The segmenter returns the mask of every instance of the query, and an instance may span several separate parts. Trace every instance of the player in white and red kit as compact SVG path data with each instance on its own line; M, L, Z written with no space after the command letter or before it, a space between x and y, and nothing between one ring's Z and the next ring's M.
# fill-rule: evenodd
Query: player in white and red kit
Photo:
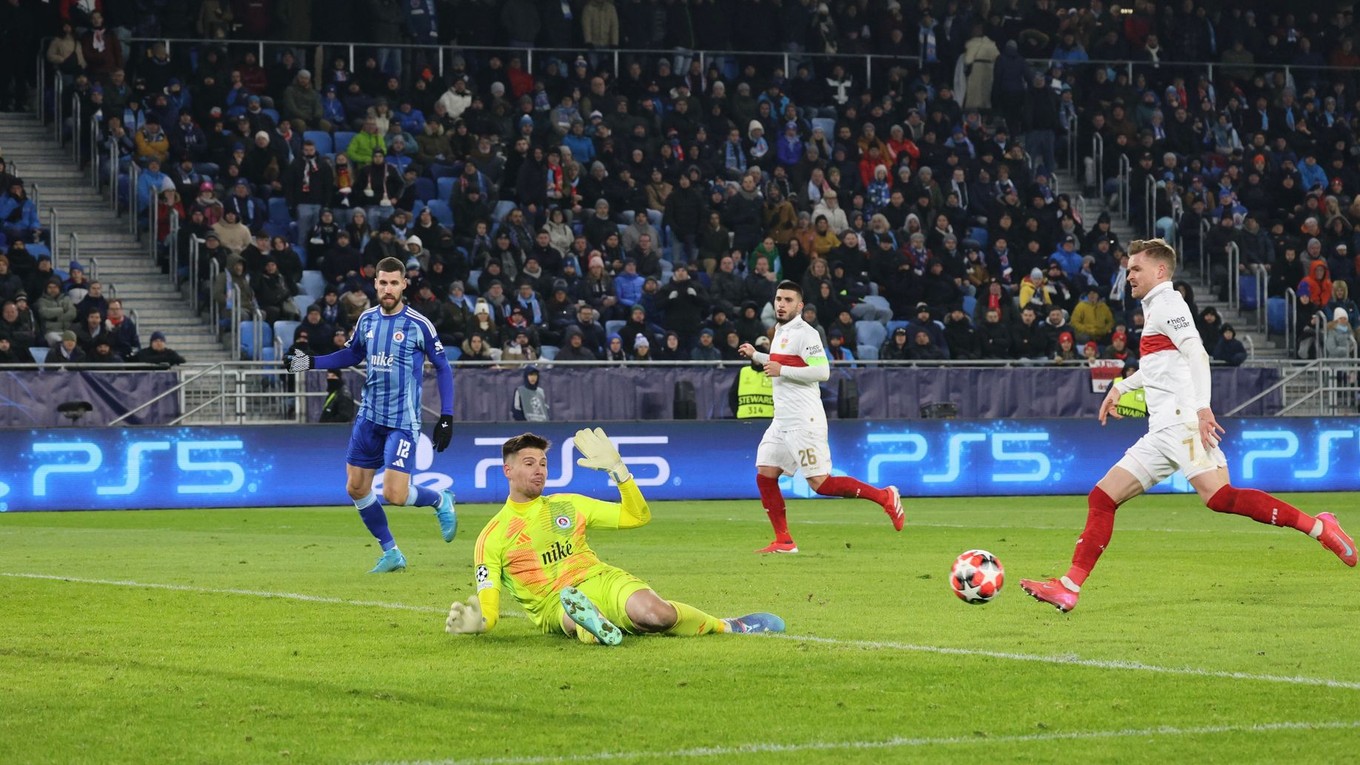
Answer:
M775 416L759 444L756 457L758 491L775 533L774 541L758 553L798 553L798 548L788 531L785 503L778 484L779 476L801 471L813 491L826 496L869 499L883 508L899 532L904 525L904 513L897 487L876 488L848 476L832 476L827 424L820 396L820 383L829 379L830 370L819 332L801 318L804 305L801 286L785 279L777 287L774 303L777 325L769 353L758 352L750 343L739 346L739 354L760 366L771 380Z
M1121 417L1115 408L1121 394L1140 388L1145 390L1150 430L1113 466L1088 495L1088 517L1066 576L1043 581L1021 580L1024 592L1065 612L1074 609L1081 587L1111 538L1116 508L1180 470L1210 510L1245 516L1264 524L1294 528L1316 539L1349 566L1357 566L1355 542L1344 532L1330 512L1314 517L1263 491L1232 487L1218 437L1224 432L1212 413L1209 360L1184 297L1171 286L1176 264L1176 251L1160 238L1131 242L1127 281L1133 296L1142 300L1145 319L1139 371L1112 386L1100 407L1099 418L1103 426L1108 416Z

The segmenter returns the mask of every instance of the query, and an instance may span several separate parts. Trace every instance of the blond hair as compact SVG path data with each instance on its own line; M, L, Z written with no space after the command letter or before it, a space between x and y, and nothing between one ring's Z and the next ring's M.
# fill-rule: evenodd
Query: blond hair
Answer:
M1175 249L1163 239L1158 238L1143 240L1134 240L1130 242L1128 252L1130 256L1141 253L1146 257L1161 261L1168 266L1168 275L1173 274L1176 270L1178 258Z

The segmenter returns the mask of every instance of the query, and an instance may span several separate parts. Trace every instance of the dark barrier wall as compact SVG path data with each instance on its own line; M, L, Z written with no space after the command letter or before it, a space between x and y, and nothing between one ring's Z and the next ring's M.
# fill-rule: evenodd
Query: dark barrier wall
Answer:
M0 463L0 511L264 506L346 505L343 459L349 431L346 426L9 430L0 432L0 450L11 456ZM1146 421L1122 420L1103 428L1094 421L1071 419L1009 420L835 421L829 427L835 474L848 473L877 484L896 483L905 496L1084 494L1144 431ZM647 497L658 500L749 499L758 514L752 462L765 422L617 422L607 427ZM1271 491L1360 490L1360 419L1224 419L1228 437L1224 444L1235 481ZM436 456L426 435L420 438L414 469L416 482L437 489L452 487L462 502L502 502L506 492L499 451L504 440L527 429L520 424L458 426L451 449ZM577 425L546 422L535 430L554 441L549 457L549 490L615 496L602 474L577 467L571 441ZM805 480L785 477L780 483L791 496L810 496ZM1185 481L1173 479L1157 491L1187 491Z
M57 407L64 402L81 401L89 403L93 409L79 419L80 426L105 425L137 406L174 387L180 381L176 372L156 371L110 373L54 370L50 371L17 371L0 373L0 428L35 428L68 426L72 423L58 412ZM169 423L179 414L179 396L171 394L125 421L132 425Z
M839 379L854 379L859 389L859 417L865 419L917 418L923 405L948 402L957 405L960 418L1020 418L1094 416L1104 394L1092 393L1089 370L1084 367L1052 368L931 368L836 368L822 389L829 416L836 417ZM649 420L672 419L675 383L683 379L694 383L698 420L732 418L727 396L738 375L738 368L696 368L667 366L651 368L543 368L540 384L548 395L552 420L571 421ZM519 369L457 369L455 414L462 422L496 422L510 419L512 395L523 379ZM1278 381L1279 371L1268 368L1216 368L1212 370L1214 411L1228 412ZM1278 390L1239 413L1243 416L1269 416L1280 408ZM438 408L438 398L433 375L427 376L424 398L427 407ZM311 420L319 419L320 402L314 403Z

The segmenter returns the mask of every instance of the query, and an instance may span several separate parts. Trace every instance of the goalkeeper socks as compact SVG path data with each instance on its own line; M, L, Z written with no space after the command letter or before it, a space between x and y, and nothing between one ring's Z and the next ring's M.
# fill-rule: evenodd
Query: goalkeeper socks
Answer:
M890 494L887 490L874 487L848 476L826 476L816 490L817 493L826 496L833 496L847 498L862 498L872 501L884 507L890 498Z
M788 530L786 515L786 505L778 484L778 479L758 474L756 480L763 507L766 511L776 536L776 541L783 542L793 542Z
M441 494L435 491L415 484L414 478L411 478L404 506L434 507L437 508L441 500Z
M1321 523L1311 516L1267 493L1253 489L1239 489L1227 484L1211 497L1207 504L1212 511L1246 516L1262 524L1294 528L1315 538L1321 533Z
M369 496L354 501L363 522L370 532L380 543L382 550L387 551L397 546L389 529L386 515L381 502L378 497L370 492Z
M726 632L726 624L720 619L705 613L692 606L676 601L667 601L677 611L677 619L675 625L664 631L668 634L679 636L695 636L722 632Z
M1085 528L1077 541L1072 563L1064 579L1064 585L1075 592L1079 590L1108 544L1112 536L1115 514L1118 505L1113 500L1104 490L1097 486L1088 494L1088 516Z

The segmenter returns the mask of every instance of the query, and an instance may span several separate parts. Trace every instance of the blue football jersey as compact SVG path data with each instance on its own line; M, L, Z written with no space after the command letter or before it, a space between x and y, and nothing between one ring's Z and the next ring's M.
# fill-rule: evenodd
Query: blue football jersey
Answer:
M359 415L371 422L392 428L416 431L421 427L421 396L423 384L423 365L427 358L433 363L444 360L444 349L431 321L407 305L394 315L384 315L377 305L361 314L346 347L364 358L368 367Z

